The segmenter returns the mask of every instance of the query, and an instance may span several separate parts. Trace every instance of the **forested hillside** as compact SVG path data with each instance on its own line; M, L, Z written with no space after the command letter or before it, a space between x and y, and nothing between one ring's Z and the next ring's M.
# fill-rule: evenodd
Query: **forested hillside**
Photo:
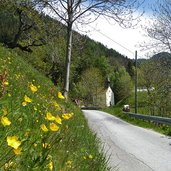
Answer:
M66 27L61 23L42 13L40 13L32 8L25 5L19 5L11 3L0 5L0 41L5 47L14 49L15 51L36 68L52 80L54 84L60 86L62 89L64 82L64 75L66 47ZM103 76L101 81L103 84L99 85L99 89L105 86L105 83L108 78L110 79L112 88L115 93L117 101L128 96L131 85L131 78L133 75L133 61L122 55L112 49L109 49L100 43L93 40L84 35L74 32L73 37L71 65L70 88L71 89L70 96L73 99L80 97L85 101L91 93L83 88L82 77L84 73L93 68L97 68L102 76ZM92 73L89 77L96 77L97 73Z

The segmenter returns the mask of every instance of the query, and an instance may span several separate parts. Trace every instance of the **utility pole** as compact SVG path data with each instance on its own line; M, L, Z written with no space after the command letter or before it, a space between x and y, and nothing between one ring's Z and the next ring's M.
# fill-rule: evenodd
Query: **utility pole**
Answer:
M139 112L138 111L138 98L137 93L138 83L138 79L137 66L137 51L135 51L135 113Z

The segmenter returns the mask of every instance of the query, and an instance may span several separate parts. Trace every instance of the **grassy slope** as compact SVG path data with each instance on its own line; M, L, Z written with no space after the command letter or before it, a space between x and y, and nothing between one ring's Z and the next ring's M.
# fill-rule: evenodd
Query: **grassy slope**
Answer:
M166 125L159 124L153 123L152 122L139 119L132 118L123 113L122 109L124 104L129 104L130 106L130 111L134 113L135 111L134 97L134 93L132 93L132 94L129 98L124 100L120 102L115 106L111 108L107 108L103 110L114 115L132 124L142 127L155 130L156 131L167 135L171 135L171 127ZM138 113L143 114L147 114L148 116L149 112L146 104L147 98L146 92L139 92L138 95Z
M0 84L0 157L0 170L34 170L38 171L47 170L64 171L68 170L81 171L99 171L107 169L105 160L102 154L98 152L98 146L96 138L88 128L87 124L82 114L79 109L70 103L66 103L65 100L58 98L57 94L58 90L57 88L53 86L52 82L29 65L20 57L6 49L0 47L0 73L1 77ZM12 136L16 136L19 140L11 140L13 144L9 145L6 139ZM34 93L29 86L32 84L39 89ZM25 95L31 99L25 106L23 102L27 101L24 97ZM48 131L46 132L41 129L42 124L46 125ZM21 141L21 145L17 146L18 153L14 150L14 146ZM53 119L58 116L62 119L62 124L60 124L60 119L57 121ZM68 113L70 118L62 117L64 113ZM55 117L47 117L47 112L49 112ZM50 129L59 127L59 130L53 131Z

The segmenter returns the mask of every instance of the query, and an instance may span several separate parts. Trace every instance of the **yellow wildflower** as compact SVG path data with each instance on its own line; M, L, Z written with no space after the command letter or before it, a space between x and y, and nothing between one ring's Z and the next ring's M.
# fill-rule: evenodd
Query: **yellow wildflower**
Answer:
M63 115L62 113L62 118L66 120L69 120L73 115L73 113L64 113Z
M88 156L90 160L91 158L92 160L93 156L91 154Z
M47 112L46 115L46 119L52 121L56 119L50 112Z
M34 143L33 146L36 147L39 145L36 143Z
M53 162L51 160L49 164L48 163L48 168L51 170L53 170Z
M6 85L9 85L9 83L10 82L6 81L5 80L4 85L8 86Z
M14 153L17 155L21 154L22 148L20 147L16 148L18 149L13 149Z
M68 168L71 168L72 163L73 162L69 160L65 163Z
M34 110L37 111L37 109L34 105Z
M11 95L12 94L8 93L8 97L11 97Z
M32 92L34 93L39 89L34 85L32 84L29 86Z
M4 170L9 170L9 168L13 168L12 169L13 170L14 169L15 171L16 167L16 163L10 160L9 162L4 164ZM11 170L11 169L10 169L10 170Z
M24 97L24 101L28 103L31 103L32 101L26 94Z
M55 120L58 124L62 124L62 122L61 118L57 115Z
M43 125L42 123L41 128L45 133L46 131L47 133L48 129L44 123Z
M51 147L50 144L46 143L44 143L42 144L43 148L50 148Z
M50 123L50 129L53 131L58 131L59 130L59 126L58 126L54 123Z
M3 124L4 128L5 126L9 126L11 123L7 117L2 116L1 119L1 123Z
M21 145L21 141L19 141L17 136L7 136L7 140L8 146L13 147L15 149L16 149Z
M65 98L60 91L59 93L58 91L58 98L62 99L66 99Z
M4 165L4 170L8 170L9 166L8 162L7 164L6 162Z
M28 103L24 101L23 103L22 101L22 106L26 106L27 104Z

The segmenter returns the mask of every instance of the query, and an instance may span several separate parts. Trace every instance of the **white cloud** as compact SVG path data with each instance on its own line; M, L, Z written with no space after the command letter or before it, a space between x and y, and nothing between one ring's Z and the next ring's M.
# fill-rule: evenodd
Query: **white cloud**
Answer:
M95 22L88 25L85 27L84 25L84 31L87 31L86 35L90 37L92 39L102 43L103 44L109 48L112 48L122 54L130 58L134 58L135 56L135 52L137 49L138 55L138 57L145 58L146 51L142 51L139 45L142 42L150 41L149 40L148 38L144 36L144 31L141 26L142 25L146 24L146 20L148 20L148 18L144 16L140 19L143 20L139 23L135 29L131 28L125 29L120 26L116 23L115 24L111 24L106 20L102 18L100 18L96 21ZM84 32L83 32L84 34L86 33Z
M102 43L103 44L109 48L112 48L117 51L123 55L128 57L130 58L134 58L135 56L135 51L137 50L139 59L140 58L144 58L146 57L146 53L150 53L147 51L142 51L142 49L138 45L142 43L140 42L148 42L149 38L145 37L144 34L145 34L143 29L142 29L141 25L145 25L147 24L146 20L150 20L150 18L146 15L142 17L141 16L141 21L137 26L135 29L129 28L130 29L125 29L120 26L116 23L113 22L111 25L107 20L102 17L99 17L95 22L88 24L83 24L83 25L77 22L75 24L74 30L75 30L90 37L90 38ZM145 0L145 4L144 8L148 9L148 14L150 11L150 4L154 4L156 0L155 0L151 2L151 0ZM50 16L57 17L51 10L49 12L46 8L46 13L49 13ZM93 14L92 13L91 19L93 18ZM87 22L86 18L85 19Z

